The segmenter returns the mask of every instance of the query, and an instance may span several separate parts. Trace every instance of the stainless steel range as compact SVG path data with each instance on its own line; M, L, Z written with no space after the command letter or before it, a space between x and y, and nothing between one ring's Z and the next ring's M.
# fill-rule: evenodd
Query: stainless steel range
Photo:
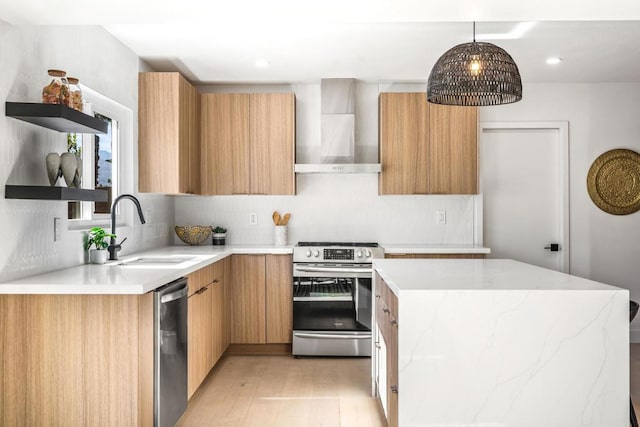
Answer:
M372 280L372 259L384 257L383 249L376 243L312 242L300 242L293 250L293 332L292 353L296 356L371 356Z

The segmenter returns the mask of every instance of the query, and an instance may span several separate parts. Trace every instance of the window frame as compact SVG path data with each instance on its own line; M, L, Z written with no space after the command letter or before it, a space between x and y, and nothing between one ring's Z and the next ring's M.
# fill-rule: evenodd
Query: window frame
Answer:
M112 203L119 195L129 192L133 189L132 170L132 164L130 160L124 163L125 159L131 159L133 140L133 111L121 104L84 85L80 84L84 99L86 103L85 112L91 115L98 113L110 118L116 125L112 127ZM110 213L95 214L93 202L83 201L80 204L81 218L67 220L68 230L85 230L95 226L110 227ZM83 164L83 173L82 188L95 189L94 166L94 134L81 134L82 138ZM131 222L133 212L131 209L118 207L115 220L119 226L123 226ZM90 141L89 145L84 143Z

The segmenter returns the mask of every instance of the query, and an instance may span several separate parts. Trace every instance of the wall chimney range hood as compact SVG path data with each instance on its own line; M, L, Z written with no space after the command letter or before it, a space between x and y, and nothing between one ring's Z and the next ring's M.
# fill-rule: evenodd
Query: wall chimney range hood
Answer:
M343 78L321 79L321 142L319 163L296 163L295 168L295 173L377 173L381 171L381 165L377 163L360 163L356 161L355 132L355 112L356 108L355 101L355 79Z

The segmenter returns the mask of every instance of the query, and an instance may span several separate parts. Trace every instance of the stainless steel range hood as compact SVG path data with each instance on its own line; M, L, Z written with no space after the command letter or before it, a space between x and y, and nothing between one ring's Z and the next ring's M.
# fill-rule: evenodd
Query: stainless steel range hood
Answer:
M380 163L356 163L355 136L355 113L356 109L355 100L355 94L356 88L355 79L337 78L337 79L321 79L321 142L319 163L295 164L295 172L300 173L376 173L381 171Z

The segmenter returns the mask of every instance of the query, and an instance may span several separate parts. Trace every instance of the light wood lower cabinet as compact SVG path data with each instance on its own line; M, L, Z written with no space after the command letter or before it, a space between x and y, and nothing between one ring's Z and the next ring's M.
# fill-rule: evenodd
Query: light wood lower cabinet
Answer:
M233 272L231 305L232 309L231 344L271 344L290 343L292 330L292 255L234 255L232 263Z
M376 304L376 324L378 331L382 336L385 344L383 348L386 353L383 357L377 356L377 360L384 360L387 364L376 374L386 376L385 381L380 381L378 385L382 384L385 388L384 392L378 391L378 396L386 399L386 416L389 427L398 427L398 421L399 388L398 373L398 302L396 297L381 278L377 276L377 286L375 296Z
M231 312L231 344L266 344L265 305L265 255L234 255L232 261Z
M293 317L292 308L293 294L292 271L292 256L288 255L266 255L266 262L266 342L270 344L277 343L291 343L292 339L292 323Z
M0 426L153 426L153 292L143 295L0 295Z
M190 398L197 389L226 349L225 332L224 288L225 276L224 261L219 261L188 275L190 294L188 301L188 398Z

